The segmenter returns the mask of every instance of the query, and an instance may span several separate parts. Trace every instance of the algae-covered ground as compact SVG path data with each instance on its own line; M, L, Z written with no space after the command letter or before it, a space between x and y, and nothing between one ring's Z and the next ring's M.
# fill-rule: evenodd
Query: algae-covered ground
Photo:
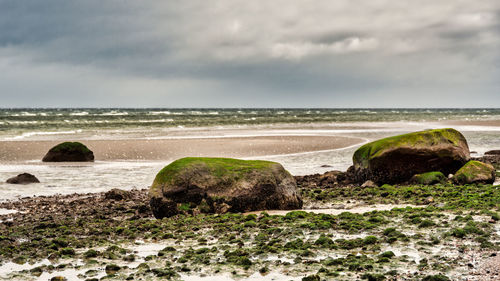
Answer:
M260 280L496 280L498 272L497 253L500 247L500 186L488 185L457 186L446 184L431 186L389 186L363 188L356 186L328 188L305 188L301 190L306 208L336 208L336 215L319 212L292 211L284 215L273 215L272 211L253 214L205 214L191 215L188 206L185 214L159 220L153 218L148 206L147 190L134 190L126 200L107 200L105 194L93 194L27 198L12 202L0 203L0 208L13 209L20 211L0 216L0 280L46 280L59 276L74 280L244 280L249 277ZM359 213L360 209L383 204L388 210ZM392 205L400 207L390 209Z

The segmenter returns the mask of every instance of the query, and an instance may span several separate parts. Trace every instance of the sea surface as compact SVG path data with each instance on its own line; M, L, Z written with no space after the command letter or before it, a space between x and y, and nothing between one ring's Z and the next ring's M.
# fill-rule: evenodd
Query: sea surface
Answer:
M104 137L115 134L156 130L160 129L180 128L239 126L248 126L278 124L292 124L303 123L307 124L326 123L373 122L426 122L452 120L500 120L500 109L215 109L120 109L116 108L98 109L75 108L71 109L27 109L0 109L0 139L22 139L37 136L50 136L61 134L95 133L96 137Z
M130 139L195 138L245 136L290 135L348 136L363 139L361 143L340 149L301 153L255 157L279 162L294 175L320 173L333 169L344 170L352 164L351 155L362 144L379 138L423 129L453 127L462 132L466 137L473 155L480 155L489 149L500 149L500 109L214 109L121 109L115 108L97 109L76 108L72 109L0 109L0 141L84 140L89 139L109 140ZM114 188L130 189L149 187L159 169L176 159L161 161L97 161L93 163L60 163L54 164L42 163L39 158L25 161L0 161L0 200L12 199L25 196L95 192L105 191ZM6 179L22 172L28 172L36 175L42 183L23 186L4 184Z

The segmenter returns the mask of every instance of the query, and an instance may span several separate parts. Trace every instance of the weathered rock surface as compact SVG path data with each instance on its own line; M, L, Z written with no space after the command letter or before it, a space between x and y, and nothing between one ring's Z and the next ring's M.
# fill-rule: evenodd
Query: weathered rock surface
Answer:
M129 199L132 197L132 193L129 191L124 190L115 188L108 191L104 194L106 199L111 200L115 200L119 201L122 200Z
M9 179L5 182L12 184L24 184L37 183L41 182L33 175L28 173L23 173Z
M439 171L446 175L452 173L454 173L470 159L469 149L465 137L459 132L453 129L449 128L447 129L440 129L417 132L386 138L369 143L362 146L353 154L353 165L348 170L348 176L352 178L358 183L362 183L367 180L371 180L378 184L390 184L406 182L414 175L434 171Z
M461 168L456 172L452 179L454 183L459 184L470 184L481 183L490 184L494 183L495 179L495 168L490 164L485 163L473 160L468 162Z
M361 187L366 188L373 188L378 186L373 182L374 181L368 180L364 182L361 186Z
M302 188L319 188L317 187L326 188L331 188L340 186L344 186L349 183L348 179L345 172L335 170L333 171L329 171L322 174L316 174L301 176L294 176L298 186Z
M226 158L183 158L173 162L158 173L150 189L150 203L152 211L156 218L161 218L171 216L183 211L215 213L234 212L241 212L270 209L296 209L302 207L302 200L297 190L295 179L278 163L267 161L250 161Z
M410 181L412 183L424 185L431 185L441 183L445 183L447 179L447 178L443 173L439 172L428 172L421 174L417 174L412 177Z
M45 162L89 162L94 161L94 156L93 152L80 142L64 142L55 146L49 150L47 154L43 157L42 161Z
M495 169L500 170L500 154L494 154L496 153L496 149L495 151L491 152L491 150L489 154L484 153L486 154L485 155L481 157L477 157L472 159L472 160L476 160L481 162L486 163L492 164Z

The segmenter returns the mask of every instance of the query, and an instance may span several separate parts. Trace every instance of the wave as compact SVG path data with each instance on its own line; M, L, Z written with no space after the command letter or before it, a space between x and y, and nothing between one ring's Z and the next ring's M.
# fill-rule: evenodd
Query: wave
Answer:
M54 135L60 135L75 134L80 133L83 131L81 130L73 130L69 131L56 131L58 132L50 131L46 131L26 132L21 134L21 135L9 138L5 138L8 140L18 140L27 138L35 136Z
M83 111L84 112L79 112L71 113L68 115L77 116L84 116L89 115L89 112Z
M122 116L129 115L129 113L127 112L111 111L109 112L107 112L99 114L97 115L104 116Z
M150 114L148 115L169 115L173 114L169 111L152 111L148 113Z

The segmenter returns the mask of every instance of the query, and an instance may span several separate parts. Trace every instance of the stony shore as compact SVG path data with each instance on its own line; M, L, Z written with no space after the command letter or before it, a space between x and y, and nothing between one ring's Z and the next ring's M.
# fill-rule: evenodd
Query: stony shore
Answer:
M0 216L0 278L11 280L46 280L59 276L72 280L154 280L161 279L184 280L215 280L208 277L244 280L250 276L265 280L396 280L498 280L498 251L500 247L500 187L491 185L456 186L449 184L430 186L387 186L362 188L356 185L337 185L334 178L317 175L296 178L307 209L315 208L314 212L298 210L279 215L263 212L255 214L191 214L188 207L183 214L160 220L154 219L149 208L147 190L24 198L19 200L0 203L0 208L19 211Z

